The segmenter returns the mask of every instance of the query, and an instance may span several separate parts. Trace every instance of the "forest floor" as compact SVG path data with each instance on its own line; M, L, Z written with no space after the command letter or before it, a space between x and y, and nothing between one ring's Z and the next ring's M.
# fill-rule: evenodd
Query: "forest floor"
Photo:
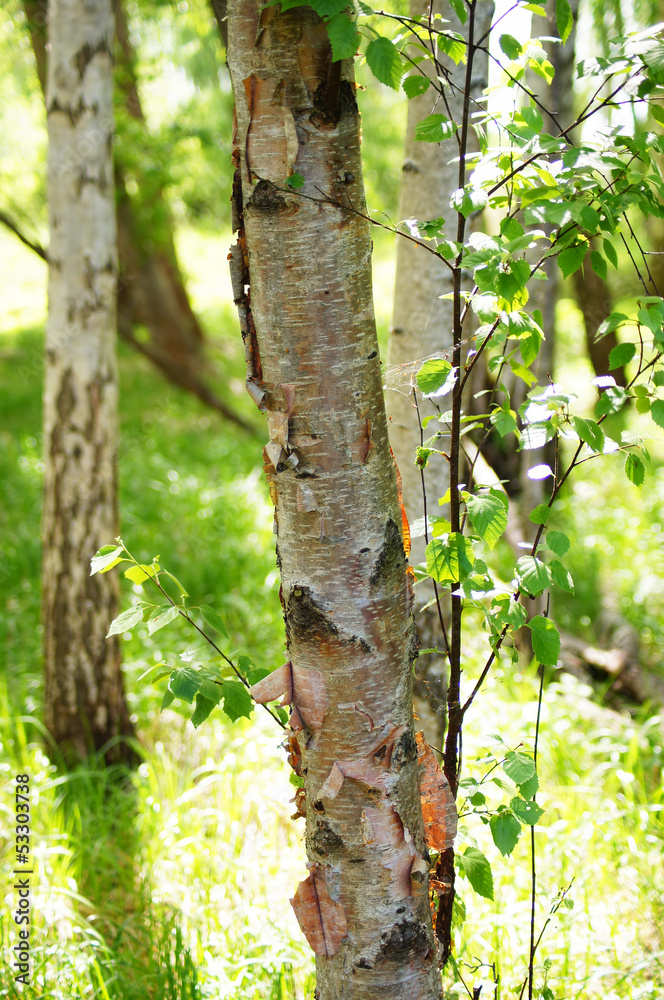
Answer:
M0 811L0 848L7 889L0 919L0 997L21 997L8 962L12 917L10 779L17 773L31 773L35 874L33 941L34 995L62 1000L197 1000L204 997L279 1000L311 999L313 962L287 902L305 871L301 821L290 821L292 792L279 732L263 716L233 725L219 712L197 731L173 710L158 711L164 688L139 679L154 663L178 661L194 639L176 628L150 637L141 629L123 639L128 698L140 738L142 764L127 778L94 765L63 775L51 764L41 718L39 579L41 358L45 301L43 264L0 234L1 313L0 320L0 650L3 684L0 694L0 768L6 777ZM545 686L539 747L541 821L536 827L539 929L556 906L536 960L538 989L558 998L664 999L664 786L662 780L662 720L646 708L620 714L600 705L597 691L562 675ZM283 661L283 631L272 540L272 513L261 473L260 445L161 380L144 360L120 346L122 538L141 560L157 555L200 602L214 603L230 628L229 648L247 652L257 664L274 667ZM587 465L563 504L579 598L574 605L555 595L564 625L590 636L600 592L612 598L644 638L644 654L654 669L662 669L664 621L664 470L658 449L643 491L627 484L618 458ZM529 840L525 835L510 858L500 857L484 825L468 814L461 822L459 846L476 845L490 858L495 876L494 902L478 897L463 877L457 887L468 915L456 934L455 964L466 983L484 984L483 996L518 997L527 964L530 878ZM226 295L226 238L184 230L178 246L197 306L211 337L211 373L218 391L246 414L254 417L243 387L243 361L235 317ZM529 664L504 662L494 673L464 735L464 776L480 778L506 747L533 746L538 680ZM393 264L385 244L377 240L378 320L385 343ZM580 331L573 306L562 302L563 357L577 356ZM481 632L467 650L466 677L479 669ZM505 785L487 782L489 805L504 801ZM566 361L567 373L582 380L582 362ZM132 599L132 585L124 580L123 607ZM572 906L559 905L559 892L566 887ZM445 979L448 990L457 979L453 968Z

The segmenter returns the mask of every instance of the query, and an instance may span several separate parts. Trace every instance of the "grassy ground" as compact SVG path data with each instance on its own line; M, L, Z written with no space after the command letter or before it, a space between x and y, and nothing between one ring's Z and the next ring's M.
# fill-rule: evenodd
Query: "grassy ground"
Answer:
M176 712L157 713L161 691L137 680L146 667L162 659L175 660L192 638L167 629L151 639L141 630L127 638L124 649L130 703L141 735L143 762L129 779L91 766L70 775L58 775L46 756L40 727L39 574L41 324L43 320L42 264L0 236L5 327L0 335L0 570L2 581L0 640L4 684L0 709L0 767L5 777L0 820L3 871L11 871L10 777L25 770L33 775L33 826L36 863L33 942L35 996L59 998L190 1000L207 997L294 1000L313 996L312 963L287 901L305 870L301 831L289 820L291 789L278 735L262 717L233 728L220 714L196 733ZM598 707L589 690L565 678L545 689L540 754L542 820L537 829L540 927L553 897L572 881L573 910L562 908L548 927L538 959L539 986L547 975L554 997L624 1000L664 997L662 767L660 721L645 714L632 719ZM231 630L230 648L242 647L266 667L281 663L283 636L272 547L271 514L259 469L260 444L227 427L194 400L165 385L141 359L121 348L122 426L121 476L123 537L138 556L158 554L198 598L220 606ZM617 460L589 467L568 499L569 526L583 598L575 613L590 618L598 586L613 592L628 617L643 629L652 664L662 659L664 572L656 557L664 522L664 472L656 467L641 494L626 482ZM519 996L527 947L530 864L526 837L508 861L498 856L482 823L466 818L458 846L476 843L492 860L496 882L495 903L482 901L460 880L469 918L457 935L456 957L465 983L490 989L494 966L501 998ZM244 408L243 368L234 319L224 297L225 239L183 232L179 246L199 309L215 339L213 377L227 399ZM483 773L475 758L485 747L496 750L495 731L511 746L533 739L537 680L527 670L506 664L498 668L464 737L468 775ZM4 963L14 934L12 889L7 887L0 923L0 954ZM389 303L391 261L378 242L379 303ZM18 997L7 965L0 966L0 996ZM468 677L476 671L480 653L470 641ZM384 307L378 314L383 336L390 320ZM505 793L491 785L496 803Z

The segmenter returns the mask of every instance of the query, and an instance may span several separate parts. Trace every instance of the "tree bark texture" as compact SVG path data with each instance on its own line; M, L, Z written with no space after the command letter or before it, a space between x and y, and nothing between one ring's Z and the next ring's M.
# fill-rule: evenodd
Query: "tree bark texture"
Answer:
M133 200L126 189L126 173L121 162L122 146L117 148L115 172L120 280L118 284L118 331L120 336L151 361L170 381L201 399L204 403L250 432L255 430L215 393L201 376L204 334L198 319L191 306L178 264L172 234L172 224L161 188L147 193L141 189ZM135 59L121 0L113 5L119 65L117 81L127 113L138 122L144 121L134 65ZM23 0L40 82L45 93L47 68L46 29L48 0ZM150 338L145 343L134 335L135 325L144 325ZM149 222L157 213L161 221L159 234ZM74 167L78 154L77 148L68 152Z
M409 101L399 213L399 219L415 219L421 222L441 217L446 219L445 236L455 240L456 215L449 206L452 196L458 186L459 154L457 137L438 144L414 140L416 125L429 114L441 113L461 123L465 82L465 63L456 64L439 50L438 57L447 72L446 103L431 89ZM443 262L408 240L398 239L392 328L390 332L388 359L390 366L401 366L430 356L451 353L453 320L451 300L440 299L453 291L452 274ZM410 523L423 516L422 474L415 464L415 451L420 442L419 420L407 380L388 392L386 402L390 423L390 442L401 474L404 506ZM443 656L428 654L416 664L415 697L416 710L432 745L441 747L445 731L446 662ZM449 485L448 465L440 456L433 455L424 473L429 515L439 514L438 499L444 495ZM433 607L415 615L423 648L442 647L437 608ZM488 57L477 51L473 62L472 99L480 99L488 79ZM490 1L476 4L475 36L478 40L490 27L494 6ZM444 26L467 37L467 25L462 24L448 3L434 3L434 13L442 14L449 22ZM412 538L411 563L418 564L425 561L425 537ZM428 603L434 595L431 584L419 584L417 590L416 609ZM430 7L427 0L411 0L410 16L426 16ZM420 400L421 417L438 413L432 402ZM449 440L442 436L436 447L449 452ZM430 437L434 429L442 425L430 425L425 436ZM470 313L467 336L472 337ZM433 62L427 71L435 76ZM471 103L471 113L478 108ZM447 396L441 404L445 410ZM471 142L470 151L477 149Z
M43 522L43 604L46 725L67 759L82 758L114 738L133 735L124 695L118 639L105 640L108 623L117 615L118 583L111 575L89 576L90 557L117 534L117 380L115 356L117 261L112 152L112 54L113 23L110 0L72 0L52 5L49 26L50 51L47 92L49 206L50 210L49 291L44 400L45 484ZM121 741L108 752L110 760L129 757L128 748Z
M236 104L236 171L234 223L240 238L232 252L235 295L247 348L249 392L267 414L270 441L264 449L266 474L273 503L289 661L291 717L304 784L309 877L300 884L293 902L300 924L317 955L318 1000L431 1000L442 997L427 893L427 869L411 699L411 673L414 649L410 583L404 552L394 464L389 449L371 291L371 241L367 223L351 210L364 208L358 115L351 63L332 63L326 28L309 7L279 13L252 0L234 0L229 5L229 63ZM292 170L305 177L297 194L284 184Z

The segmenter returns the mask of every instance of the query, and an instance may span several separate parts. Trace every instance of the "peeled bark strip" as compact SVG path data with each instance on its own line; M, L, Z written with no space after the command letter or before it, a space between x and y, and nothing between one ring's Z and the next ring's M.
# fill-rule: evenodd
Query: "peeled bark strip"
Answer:
M409 102L399 214L400 219L415 219L421 222L441 217L446 220L445 235L451 239L456 239L456 215L449 206L452 195L458 186L458 143L456 137L438 144L414 140L417 123L435 111L461 123L466 64L457 65L440 51L437 56L449 74L450 85L446 89L447 105L442 102L432 87ZM452 302L440 297L453 292L452 276L445 263L409 241L398 239L394 300L393 325L390 334L388 364L402 365L437 354L452 357ZM387 405L390 422L390 440L402 478L404 506L410 523L423 516L423 500L420 470L414 465L415 451L420 442L419 420L407 385L388 392ZM416 710L428 738L435 747L442 747L445 731L446 662L443 656L428 654L416 663ZM429 515L439 515L438 499L444 495L449 485L448 466L440 456L433 456L425 472ZM423 648L443 647L436 607L415 615ZM478 51L473 62L472 96L478 100L487 84L488 58ZM475 38L480 39L490 25L494 6L490 1L477 4ZM434 10L449 21L444 26L467 37L467 25L461 24L449 3L434 3ZM425 539L421 536L413 539L412 565L425 561ZM431 584L417 587L417 608L426 605L434 595ZM429 8L428 0L410 0L411 16L426 16ZM421 417L437 412L433 404L420 399ZM442 437L435 447L449 452L449 439ZM429 437L442 425L429 424L424 436ZM436 74L432 62L427 72ZM445 410L447 396L441 403Z
M47 98L49 144L48 167L51 240L49 254L49 312L47 328L44 404L45 483L43 525L43 601L46 725L67 758L83 757L115 737L133 735L123 690L118 639L105 640L108 624L117 614L118 584L114 574L89 576L89 561L94 552L117 534L117 379L115 357L117 259L112 153L112 14L110 0L80 0L52 5L50 19L50 53ZM128 756L126 745L118 744L107 755L114 760Z
M425 886L414 896L410 874L416 852L425 853L410 686L414 640L394 466L389 450L373 311L370 267L371 239L366 222L342 206L364 207L358 116L351 64L333 64L326 29L310 8L297 8L282 14L253 0L235 0L229 7L229 60L237 113L236 156L238 171L234 217L240 240L232 256L235 294L246 344L250 393L269 417L265 467L275 512L288 649L297 691L298 671L322 674L326 708L296 734L306 795L306 844L316 886L343 910L348 932L316 958L318 1000L439 1000L442 992ZM410 846L407 879L400 865L386 866L396 858L395 828ZM291 170L305 177L297 194L284 184ZM371 809L386 814L384 824Z

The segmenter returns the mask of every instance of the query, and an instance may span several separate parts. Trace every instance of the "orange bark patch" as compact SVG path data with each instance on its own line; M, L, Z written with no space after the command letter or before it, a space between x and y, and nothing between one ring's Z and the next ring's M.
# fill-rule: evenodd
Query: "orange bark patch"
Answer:
M421 801L425 832L425 840L428 847L439 852L445 851L452 847L457 832L458 816L455 801L447 780L423 734L419 732L416 736L419 763L424 767L424 773L420 785Z
M332 957L339 949L340 943L347 933L347 921L343 907L330 897L327 887L324 871L320 866L314 866L307 879L299 883L295 896L290 901L301 929L314 953L318 956Z
M396 476L398 501L400 506L402 523L402 533L404 552L407 559L411 550L411 535L407 516L403 500L402 478L392 449L390 447L390 452L393 460Z
M243 80L249 110L250 120L246 138L246 160L249 173L258 179L282 183L290 174L298 152L298 140L293 115L285 103L283 82L275 83L275 79L265 79L252 74Z

